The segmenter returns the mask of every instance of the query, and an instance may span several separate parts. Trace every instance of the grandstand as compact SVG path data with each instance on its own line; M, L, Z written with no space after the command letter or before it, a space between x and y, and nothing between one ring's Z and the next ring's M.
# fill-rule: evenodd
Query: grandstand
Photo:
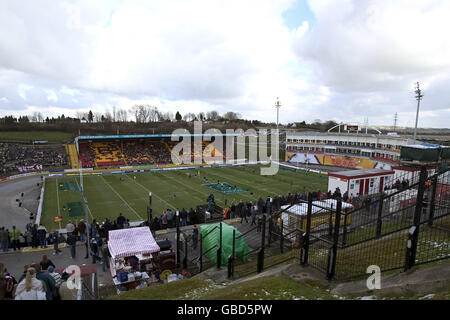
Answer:
M66 150L63 145L58 144L54 145L40 144L33 144L13 143L0 143L0 175L5 176L29 171L44 170L53 170L65 168L69 167L69 163Z
M153 135L128 135L106 136L80 136L75 139L75 144L83 168L109 168L125 166L144 166L165 165L172 164L172 159L171 154L174 147L178 142L171 141L171 135L157 134ZM203 157L204 161L211 161L219 159L224 159L224 154L215 148L208 142L203 141L201 153L196 150L191 146L191 157L192 164L197 158L201 158L204 155L211 155ZM181 154L177 155L181 158Z
M377 168L390 170L393 165L398 165L400 157L400 150L402 146L418 143L410 139L403 138L396 135L389 135L360 133L356 132L290 132L286 134L286 161L296 163L336 166L354 169L370 169Z

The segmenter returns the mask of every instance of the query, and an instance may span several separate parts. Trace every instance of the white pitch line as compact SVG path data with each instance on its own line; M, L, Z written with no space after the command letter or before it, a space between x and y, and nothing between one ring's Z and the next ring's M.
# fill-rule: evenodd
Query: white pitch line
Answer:
M125 176L129 178L129 179L133 181L140 186L145 190L148 192L152 192L152 195L156 195L154 196L159 199L163 202L167 204L167 205L171 207L175 210L177 210L178 209L157 195L152 191L151 191L141 184L135 180L131 178L131 177L127 175L129 174L125 174Z
M117 194L116 195L131 209L141 220L145 220L127 203L120 195L106 180L103 176L102 174L101 176L102 178L105 183L106 184L110 187L113 192Z

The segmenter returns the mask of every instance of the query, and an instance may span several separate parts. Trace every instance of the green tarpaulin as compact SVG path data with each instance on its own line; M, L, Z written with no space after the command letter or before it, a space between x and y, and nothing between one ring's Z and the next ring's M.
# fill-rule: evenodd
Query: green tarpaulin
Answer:
M71 202L66 204L68 208L67 210L68 212L69 217L85 216L83 215L85 215L83 206L81 202Z
M235 228L227 224L222 222L222 251L221 266L227 266L228 257L232 254L233 236L233 230L235 229L235 257L240 259L244 262L248 262L248 255L249 249L244 237L240 237L241 233ZM203 238L203 252L207 252L206 255L215 265L217 262L217 249L219 245L220 232L219 227L219 223L214 224L204 225L199 227Z

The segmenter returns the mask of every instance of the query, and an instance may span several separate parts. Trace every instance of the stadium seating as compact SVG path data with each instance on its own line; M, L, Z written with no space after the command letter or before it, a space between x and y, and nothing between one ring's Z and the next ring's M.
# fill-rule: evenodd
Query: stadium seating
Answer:
M171 153L174 147L178 142L163 139L159 140L141 139L139 140L107 141L108 142L80 142L79 146L80 154L80 158L83 167L97 167L137 166L144 165L164 165L172 163L172 157ZM194 148L191 149L191 161L193 162L196 156L201 157L205 154L205 149L209 148L207 152L214 157L219 156L222 160L225 156L218 150L211 146L209 142L202 142L202 152L195 152Z
M94 161L97 167L101 167L120 166L126 165L121 149L118 143L112 142L95 142L91 144L91 148L93 151L95 156Z
M94 157L94 153L90 147L89 143L79 143L79 155L81 163L83 168L90 168L95 166Z
M36 166L42 166L42 170L55 169L59 169L68 167L68 158L65 148L61 145L34 145L14 143L0 143L0 175L5 176L25 171L36 171Z

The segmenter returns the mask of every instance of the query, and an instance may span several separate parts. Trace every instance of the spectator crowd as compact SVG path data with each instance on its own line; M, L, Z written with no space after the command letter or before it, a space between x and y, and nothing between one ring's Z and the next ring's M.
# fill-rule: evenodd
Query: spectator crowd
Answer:
M63 167L67 166L68 164L67 156L64 148L60 146L57 147L53 146L28 145L15 143L0 143L0 176L4 176L18 173L20 167L28 167L38 165L42 165L43 170L44 169Z

